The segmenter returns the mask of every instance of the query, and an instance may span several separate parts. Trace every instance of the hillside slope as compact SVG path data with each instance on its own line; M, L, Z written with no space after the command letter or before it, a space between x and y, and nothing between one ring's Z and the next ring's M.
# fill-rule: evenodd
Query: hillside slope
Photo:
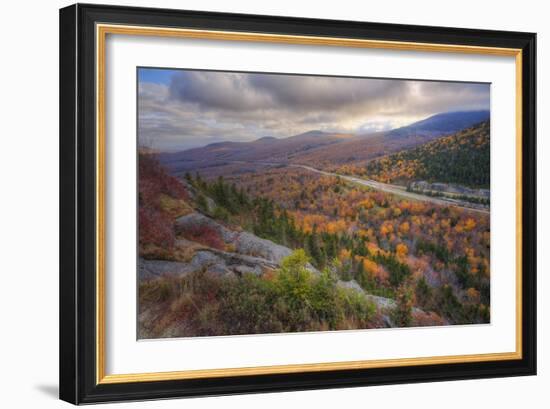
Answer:
M456 134L438 139L409 150L405 150L382 158L370 161L363 170L364 176L385 183L407 184L416 180L424 180L430 182L452 183L466 186L488 188L490 180L490 123L486 121L478 125L456 133Z
M403 127L384 132L352 138L345 140L338 144L329 146L322 146L316 149L294 155L292 162L306 164L313 166L329 168L335 165L352 164L361 164L368 160L403 150L412 148L446 135L450 135L489 119L489 111L468 111L464 112L454 112L438 114L428 118Z

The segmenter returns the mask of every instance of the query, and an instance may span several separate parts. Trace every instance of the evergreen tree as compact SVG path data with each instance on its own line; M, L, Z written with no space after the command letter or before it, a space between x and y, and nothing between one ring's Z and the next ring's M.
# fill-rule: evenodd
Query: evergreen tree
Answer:
M407 327L411 325L412 319L412 314L413 300L411 288L406 285L399 286L397 293L397 305L392 314L392 318L395 324L400 327Z
M324 250L320 245L319 236L317 232L317 227L318 226L314 225L311 233L307 236L306 241L306 250L308 254L311 258L315 265L321 268L325 265L326 261L326 256Z
M417 281L415 292L417 303L419 306L425 308L430 306L432 297L432 290L423 276Z

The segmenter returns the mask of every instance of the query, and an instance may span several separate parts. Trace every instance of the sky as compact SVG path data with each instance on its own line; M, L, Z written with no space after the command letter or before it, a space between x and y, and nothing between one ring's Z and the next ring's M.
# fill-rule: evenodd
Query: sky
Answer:
M314 130L361 135L400 127L442 112L490 109L490 84L317 76L145 68L138 68L138 136L140 145L160 151L178 151L223 141L249 141L268 136L282 138Z

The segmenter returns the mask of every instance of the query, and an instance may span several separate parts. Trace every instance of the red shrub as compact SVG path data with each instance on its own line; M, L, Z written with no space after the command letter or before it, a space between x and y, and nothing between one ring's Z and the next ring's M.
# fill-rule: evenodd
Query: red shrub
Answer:
M148 208L140 206L139 211L139 241L141 246L151 244L164 249L172 248L174 244L175 238L172 220L164 213L153 208Z
M164 170L155 156L150 154L140 154L138 159L139 163L139 241L141 246L152 245L165 249L170 249L174 246L175 238L172 219L160 205L160 196L164 194L176 199L186 199L188 196L185 188L181 182L176 178L170 175Z
M168 174L160 164L158 160L154 155L148 154L139 154L139 186L140 200L149 205L157 201L160 195L164 194L176 199L187 199L188 197L186 190L182 183L176 178Z
M412 326L439 326L446 325L446 322L440 316L435 313L431 312L422 312L416 311L411 315L413 315Z
M191 226L187 226L181 230L181 234L188 239L216 249L223 250L225 249L225 244L217 231L213 228L206 225L195 225Z

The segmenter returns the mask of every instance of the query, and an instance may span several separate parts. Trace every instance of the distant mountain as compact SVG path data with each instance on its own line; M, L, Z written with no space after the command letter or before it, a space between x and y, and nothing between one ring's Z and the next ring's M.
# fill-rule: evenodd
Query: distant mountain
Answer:
M315 166L322 166L339 165L347 163L359 163L405 149L409 149L440 137L453 134L459 131L488 120L490 115L489 111L462 111L437 114L425 119L406 126L388 131L360 136L343 141L337 145L310 150L294 157L292 161Z
M178 173L240 161L245 162L289 162L294 156L302 154L310 150L333 145L354 137L350 134L329 133L320 131L311 131L286 138L265 137L249 142L221 142L210 144L206 146L173 153L163 153L158 156L161 162L173 172Z
M278 139L272 136L266 136L261 138L260 138L256 140L256 142L261 141L274 141Z
M322 137L331 134L326 132L318 130L310 130L312 131L304 132L304 133L293 136L289 138L298 139L313 138Z
M392 138L405 137L418 134L436 136L454 133L482 122L488 120L491 113L487 110L479 111L468 111L452 112L437 114L425 119L406 126L389 131L387 135Z
M362 135L331 133L318 130L314 130L285 138L263 137L251 142L220 142L180 152L159 154L159 160L174 173L190 171L237 162L301 163L319 167L364 162L371 159L414 147L439 137L451 134L489 119L489 111L465 111L438 114L407 126L388 131Z

